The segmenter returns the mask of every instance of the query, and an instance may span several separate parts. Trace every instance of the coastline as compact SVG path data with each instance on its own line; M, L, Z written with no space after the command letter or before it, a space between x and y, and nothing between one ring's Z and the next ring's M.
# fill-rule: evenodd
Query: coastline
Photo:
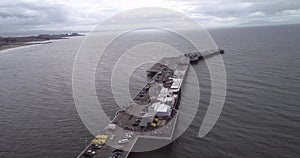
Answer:
M71 34L42 34L35 36L16 37L1 37L0 35L0 52L6 50L19 47L32 45L39 44L48 44L53 42L50 40L67 39L71 37L81 36L85 36L84 35L77 33L73 33Z
M43 43L18 43L6 45L0 47L0 53L2 51L11 49L20 47L33 45L40 44L48 44L53 42L45 42Z

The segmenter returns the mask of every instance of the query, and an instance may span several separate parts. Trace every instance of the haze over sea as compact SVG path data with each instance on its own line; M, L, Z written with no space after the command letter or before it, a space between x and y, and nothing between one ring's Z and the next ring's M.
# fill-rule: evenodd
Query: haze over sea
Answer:
M286 157L293 158L300 157L300 74L300 25L287 25L283 26L273 26L215 29L209 31L219 47L227 51L223 56L227 73L227 92L226 101L221 116L211 132L203 138L198 138L198 130L206 112L210 97L210 80L208 71L204 61L199 62L193 66L200 80L201 98L197 114L191 125L185 133L173 143L161 149L145 153L131 153L129 158L150 157L162 158L169 157L175 158L192 157ZM86 144L85 140L94 138L87 130L77 114L72 94L72 68L75 55L84 37L75 37L70 39L53 41L53 43L42 45L35 45L0 51L0 141L0 157L20 157L24 158L45 157L53 158L60 157L65 158L76 157L84 148ZM96 75L96 85L99 96L106 96L101 100L106 104L104 108L109 116L113 116L117 108L107 91L108 80L103 72L99 70L103 65L99 64ZM147 65L141 67L134 72L130 82L130 87L133 94L143 86L146 82L145 72ZM139 32L126 40L135 40L135 35L150 34L148 32ZM150 33L152 37L158 35L164 38L170 37L161 33ZM105 61L109 63L116 59L112 56L106 56ZM185 94L187 97L194 94Z

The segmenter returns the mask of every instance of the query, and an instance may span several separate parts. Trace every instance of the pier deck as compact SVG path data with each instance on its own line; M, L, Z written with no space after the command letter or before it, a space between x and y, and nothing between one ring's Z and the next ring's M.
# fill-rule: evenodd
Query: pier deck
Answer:
M103 139L94 139L80 154L78 158L94 157L95 158L126 158L139 138L160 139L171 140L173 136L174 131L178 117L178 108L180 101L181 91L181 87L191 62L197 61L203 58L203 53L197 52L199 53L190 53L177 57L162 58L160 61L147 70L147 74L152 77L148 83L142 89L124 109L117 112L115 117L105 130L101 132L99 137L104 137L104 142L98 141ZM209 55L217 53L224 53L223 49L204 53L204 55Z

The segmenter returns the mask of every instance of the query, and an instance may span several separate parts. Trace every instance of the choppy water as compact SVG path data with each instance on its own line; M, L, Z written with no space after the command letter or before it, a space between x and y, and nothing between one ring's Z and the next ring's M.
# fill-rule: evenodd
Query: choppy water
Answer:
M142 157L225 157L300 157L300 151L300 95L300 52L300 25L291 26L261 27L231 29L209 30L220 48L224 48L226 52L223 56L227 72L227 95L222 114L212 131L204 138L197 137L200 124L206 112L210 94L210 84L208 71L204 62L200 62L192 67L198 72L200 80L201 98L197 114L190 128L178 139L174 143L158 150L145 153L130 153L131 158ZM59 40L47 45L38 45L4 51L0 52L0 145L0 157L76 157L85 146L85 139L91 139L92 137L82 123L76 111L72 95L71 75L74 58L82 38L77 37L66 40ZM106 69L98 69L96 73L99 96L108 95L98 100L107 104L106 110L108 114L113 115L115 108L104 86L109 80L100 74L110 70ZM133 74L131 85L133 94L146 82L144 71L148 65L144 65ZM100 62L99 67L104 66Z

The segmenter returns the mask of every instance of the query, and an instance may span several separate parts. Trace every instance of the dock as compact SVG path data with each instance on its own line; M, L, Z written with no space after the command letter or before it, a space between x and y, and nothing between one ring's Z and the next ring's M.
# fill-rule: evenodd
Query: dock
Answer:
M136 143L141 138L164 140L172 140L179 113L178 109L180 104L181 92L181 88L190 64L194 64L200 60L212 55L219 54L223 54L224 50L219 49L217 50L205 51L185 54L177 57L165 57L148 69L146 74L151 78L147 84L145 85L125 108L116 112L114 119L106 127L103 131L99 131L99 133L83 151L79 154L78 158L127 158L130 152Z

